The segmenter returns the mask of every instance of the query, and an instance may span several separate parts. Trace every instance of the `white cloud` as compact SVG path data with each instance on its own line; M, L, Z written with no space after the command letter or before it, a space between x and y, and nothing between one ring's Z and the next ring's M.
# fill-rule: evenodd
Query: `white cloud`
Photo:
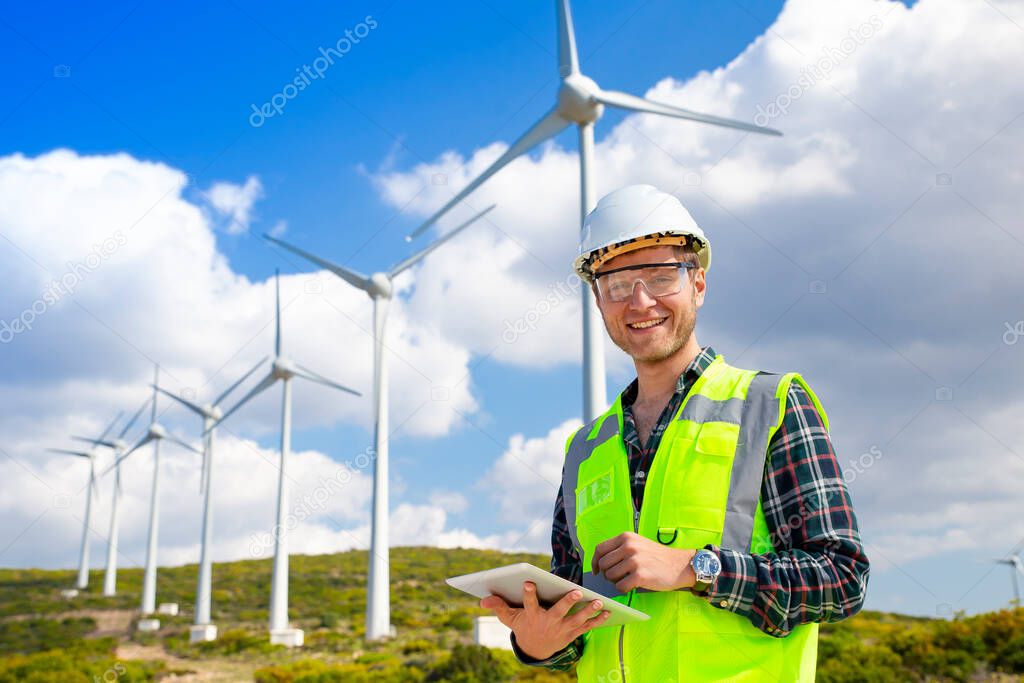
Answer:
M521 434L515 434L509 440L508 447L480 482L479 487L487 491L490 498L498 502L501 518L508 523L528 524L538 518L544 519L549 529L555 499L560 482L566 442L569 436L582 423L577 419L568 419L541 437L527 438Z
M134 410L149 393L153 362L161 364L160 385L200 401L209 400L274 349L274 280L252 281L233 272L216 246L211 225L203 211L183 197L185 174L166 165L139 161L127 155L81 156L67 149L29 158L19 154L0 158L0 219L8 247L0 253L0 266L5 274L0 363L0 425L6 437L0 467L0 507L10 511L0 549L14 543L0 558L6 564L71 564L81 507L79 499L69 508L53 508L53 496L79 489L82 473L71 461L38 455L47 447L66 446L68 434L97 434L118 410ZM304 460L319 459L313 473L357 458L369 442L372 423L372 306L366 296L325 273L281 276L283 351L300 363L364 394L359 398L297 378L293 386L294 428L346 424L367 438L331 454L295 454L298 477ZM391 393L391 436L437 437L449 432L460 414L472 414L478 407L468 377L470 352L446 339L427 317L414 317L401 299L392 303L388 343L392 382L404 390ZM259 448L244 448L236 435L276 435L280 416L280 387L274 387L228 420L220 431L222 448L249 452L230 472L248 474L241 481L219 472L223 486L218 503L220 529L234 529L217 547L245 553L252 529L268 529L274 509L273 486L247 476L259 462ZM184 497L168 503L182 509L172 517L181 537L168 529L160 544L166 561L185 561L195 550L198 503ZM196 438L199 420L161 399L161 420L187 438ZM367 502L364 496L346 495L328 514L356 531ZM199 486L196 471L183 472L165 490L189 492ZM125 554L140 553L145 539L128 530L125 537ZM175 447L167 445L168 469L193 466L173 454ZM126 518L146 518L141 500L127 504ZM257 374L223 404L230 405L260 378ZM403 287L414 287L416 271L403 275ZM446 400L434 400L437 386L446 388Z
M455 491L436 491L431 494L430 499L431 504L440 508L449 513L456 514L464 512L468 506L468 501L464 495Z
M244 184L240 185L224 181L214 183L205 194L211 206L220 214L225 216L229 219L226 229L229 234L239 234L248 232L255 203L264 196L263 185L257 176L249 176Z
M280 237L284 236L287 231L288 227L287 221L282 220L278 220L267 233L272 237Z

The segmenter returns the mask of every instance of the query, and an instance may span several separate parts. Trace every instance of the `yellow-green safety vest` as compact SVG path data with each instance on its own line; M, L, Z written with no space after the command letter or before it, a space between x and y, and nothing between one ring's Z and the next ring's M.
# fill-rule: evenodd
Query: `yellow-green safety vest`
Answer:
M569 532L583 566L583 585L650 615L650 620L618 626L596 628L586 633L583 653L576 670L581 683L667 683L689 681L814 681L818 624L797 625L786 637L768 635L744 617L687 590L664 591L634 590L622 595L609 580L589 570L596 545L628 530L677 549L701 549L707 544L759 554L775 550L761 506L760 493L770 439L782 423L788 388L795 379L807 391L828 430L828 420L819 400L797 372L780 375L732 367L719 354L693 385L661 439L647 477L641 509L634 510L626 448L623 441L621 394L605 414L576 431L567 441L562 487Z

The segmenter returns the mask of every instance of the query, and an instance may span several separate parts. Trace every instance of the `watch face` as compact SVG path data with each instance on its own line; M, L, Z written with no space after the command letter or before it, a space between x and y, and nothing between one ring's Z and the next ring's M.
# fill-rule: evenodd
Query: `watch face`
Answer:
M696 574L703 575L710 575L715 576L721 571L721 565L719 560L714 553L706 550L701 550L693 557L693 567Z

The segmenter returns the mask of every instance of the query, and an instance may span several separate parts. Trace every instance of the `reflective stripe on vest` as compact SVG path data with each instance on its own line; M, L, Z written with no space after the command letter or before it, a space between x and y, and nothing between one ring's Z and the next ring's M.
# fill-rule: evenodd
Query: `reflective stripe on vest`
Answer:
M567 442L562 487L569 536L583 564L583 585L650 614L653 619L621 628L607 627L590 630L577 671L580 680L674 681L695 680L813 680L817 624L798 626L787 638L775 638L756 629L746 617L710 605L707 600L684 590L663 592L638 589L622 595L604 576L589 571L595 545L624 531L634 531L672 547L693 549L709 543L747 552L772 552L773 546L759 502L769 439L781 423L786 392L792 381L800 381L829 425L817 399L796 372L781 376L733 368L718 356L690 389L677 415L664 433L647 477L642 509L634 515L626 451L622 438L621 395L604 415L578 430Z

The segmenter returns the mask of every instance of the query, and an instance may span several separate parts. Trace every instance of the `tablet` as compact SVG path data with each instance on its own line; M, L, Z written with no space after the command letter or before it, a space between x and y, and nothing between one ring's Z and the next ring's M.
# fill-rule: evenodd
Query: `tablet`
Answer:
M612 613L601 627L614 626L650 619L648 615L619 602L527 563L517 563L501 567L449 578L445 582L452 587L480 598L493 594L503 598L508 603L515 606L522 606L522 586L524 581L530 580L536 585L538 600L541 605L548 607L556 602L567 593L575 589L581 591L583 597L569 610L572 614L585 607L594 599L601 599L602 609Z

